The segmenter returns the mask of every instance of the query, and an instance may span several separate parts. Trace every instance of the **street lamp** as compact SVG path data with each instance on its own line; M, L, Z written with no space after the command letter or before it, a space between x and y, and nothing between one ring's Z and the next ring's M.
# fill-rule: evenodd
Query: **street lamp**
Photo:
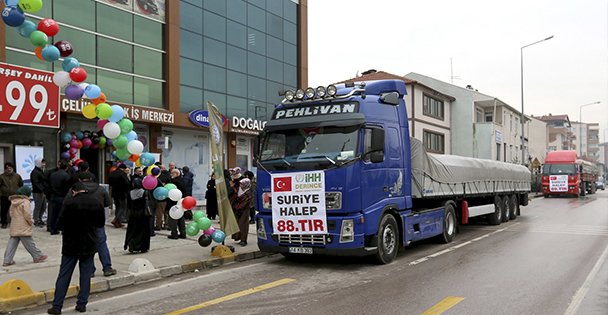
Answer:
M582 119L582 109L583 107L601 103L599 102L601 101L596 101L591 103L580 105L579 108L579 157L583 158L582 157L582 146L583 142L582 135L582 124L583 126Z
M532 43L521 47L520 51L521 71L521 127L522 132L521 137L521 142L522 158L521 162L523 166L525 159L525 154L524 127L525 123L524 114L524 95L523 72L523 49L530 46L552 39L555 36L551 36L546 38Z

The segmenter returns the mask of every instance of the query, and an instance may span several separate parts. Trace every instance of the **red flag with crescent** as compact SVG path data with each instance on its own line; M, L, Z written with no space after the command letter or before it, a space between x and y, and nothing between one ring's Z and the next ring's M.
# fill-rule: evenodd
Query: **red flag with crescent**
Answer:
M292 178L290 177L281 177L277 178L274 178L274 191L277 192L288 192L292 190Z

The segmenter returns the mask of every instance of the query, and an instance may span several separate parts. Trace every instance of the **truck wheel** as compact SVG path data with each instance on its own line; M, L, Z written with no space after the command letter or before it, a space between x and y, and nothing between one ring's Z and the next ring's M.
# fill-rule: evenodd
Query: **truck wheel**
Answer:
M516 195L511 195L510 200L511 200L510 204L509 213L509 218L510 220L514 220L516 219L518 214L520 211L519 207L519 203Z
M498 196L495 196L494 199L495 212L492 214L488 214L487 217L488 224L493 225L498 225L501 223L502 219L502 215L504 212L503 207L504 209L504 204L502 198Z
M397 223L395 219L392 215L388 214L384 214L380 221L380 226L378 232L378 249L376 255L376 260L378 264L387 264L391 262L396 257L398 250L399 246L398 242L399 238Z
M508 196L504 196L502 197L503 201L503 211L502 215L501 222L508 222L510 217L510 210L511 206L510 204L510 200Z
M456 232L456 222L457 222L453 203L447 203L444 207L445 211L444 212L443 233L439 236L442 243L450 243L454 239Z

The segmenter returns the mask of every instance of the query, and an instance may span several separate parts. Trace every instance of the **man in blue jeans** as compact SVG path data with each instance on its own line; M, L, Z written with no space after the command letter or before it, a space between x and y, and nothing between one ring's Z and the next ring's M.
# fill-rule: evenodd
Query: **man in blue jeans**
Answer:
M86 189L85 183L79 182L72 187L72 198L65 201L63 210L60 214L57 223L58 230L62 230L62 257L59 272L55 286L55 292L52 307L47 310L47 314L61 314L65 298L76 263L78 262L80 275L79 288L75 310L79 312L85 312L90 292L90 282L94 266L94 255L97 250L97 229L105 225L105 216L103 203Z

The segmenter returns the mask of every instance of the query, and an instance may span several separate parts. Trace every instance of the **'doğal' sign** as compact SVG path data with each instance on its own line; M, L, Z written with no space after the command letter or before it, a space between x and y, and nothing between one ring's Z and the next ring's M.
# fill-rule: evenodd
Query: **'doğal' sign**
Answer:
M189 113L189 118L192 123L198 126L207 127L209 127L209 115L207 110L194 110ZM227 120L223 115L222 117L222 124L225 125L227 124Z

